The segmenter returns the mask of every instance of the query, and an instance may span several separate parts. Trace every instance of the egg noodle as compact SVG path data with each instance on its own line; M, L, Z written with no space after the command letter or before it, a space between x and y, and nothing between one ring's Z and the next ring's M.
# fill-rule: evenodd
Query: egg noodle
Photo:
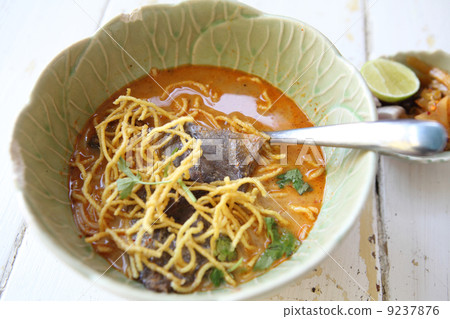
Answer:
M257 200L258 196L269 196L262 183L279 175L284 168L276 162L283 156L276 153L268 143L264 143L260 153L270 163L249 177L232 180L227 177L222 181L203 183L190 180L189 170L197 163L202 154L202 142L185 132L185 125L194 121L195 117L201 114L212 126L220 128L224 122L233 132L257 135L268 140L265 134L235 117L215 116L200 108L200 98L196 96L192 107L186 99L181 99L176 112L170 112L150 102L133 97L127 89L127 94L115 99L116 107L99 123L94 123L100 146L99 158L80 160L79 155L70 163L79 169L83 180L82 193L72 193L72 197L85 205L79 225L86 225L82 231L87 235L86 242L95 243L97 251L107 253L114 248L101 242L114 243L117 248L125 254L129 266L126 270L127 276L137 279L145 267L162 275L171 281L171 287L175 292L188 293L197 289L210 268L217 268L223 272L225 281L230 285L237 285L236 279L227 271L237 262L219 261L214 252L219 236L229 236L233 248L242 247L251 257L244 261L245 266L251 268L260 256L261 248L255 245L253 234L265 236L264 217L273 216L281 226L289 223L279 212L262 207ZM129 196L121 199L118 188L117 180L128 176L117 167L121 158L125 159L134 176L140 175L143 182L158 183L154 185L135 184ZM182 197L196 210L182 225L164 213ZM174 139L180 140L182 146L170 155L164 154L163 149ZM101 195L94 195L92 182L95 175L103 175ZM318 208L298 207L293 210L314 218L318 214ZM160 242L154 232L165 228L170 234ZM176 274L195 273L195 279L190 283ZM198 198L193 198L182 188L181 179L192 193L201 194ZM155 261L164 254L170 255L163 264ZM113 132L108 128L110 123L117 123ZM205 94L211 94L203 87L197 87ZM177 158L182 160L177 167L173 163ZM200 265L196 262L200 258L207 260ZM140 124L153 122L152 126ZM277 195L284 194L282 189Z

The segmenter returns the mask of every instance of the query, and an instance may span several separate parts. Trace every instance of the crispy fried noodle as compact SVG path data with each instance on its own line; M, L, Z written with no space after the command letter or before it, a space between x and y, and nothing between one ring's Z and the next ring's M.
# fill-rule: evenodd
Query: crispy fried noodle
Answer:
M282 169L279 165L272 165L253 176L232 180L227 177L222 181L203 183L192 181L188 171L197 164L202 154L202 141L191 136L185 130L186 124L194 122L195 115L201 113L215 125L225 121L233 132L257 135L267 140L266 135L249 124L232 117L216 116L198 108L188 108L181 102L178 113L166 111L152 103L131 96L129 89L126 95L121 96L113 103L118 106L110 112L102 122L96 124L95 129L99 139L100 155L90 160L75 158L72 164L80 170L83 180L82 193L72 193L75 199L86 204L80 225L84 225L87 243L112 243L125 254L129 266L126 270L128 276L136 279L145 267L169 279L172 290L181 293L193 292L201 283L203 278L212 267L223 272L225 281L232 286L237 284L229 270L236 262L220 261L214 252L219 236L229 236L232 247L244 249L254 257L248 264L254 263L259 255L254 240L254 234L258 235L265 231L264 217L273 216L281 226L288 222L279 212L262 207L257 200L258 196L268 196L263 182L273 178L281 173ZM128 177L118 166L121 157L125 160L132 173L146 183L136 183L126 198L120 196L117 181ZM173 204L181 200L187 201L196 211L182 223L165 214ZM94 194L92 182L96 174L103 176L101 196ZM262 152L266 158L273 161L280 158L266 142ZM318 214L318 209L296 207L298 211L304 212L311 218ZM176 140L181 142L181 147L168 154L163 150ZM180 274L195 272L195 279L188 282ZM107 252L112 248L106 244L97 246L97 250ZM156 232L164 229L168 236L155 236ZM113 132L109 128L111 123L117 123ZM170 258L160 259L166 253ZM153 123L152 127L140 123ZM179 162L178 166L174 165L175 160Z

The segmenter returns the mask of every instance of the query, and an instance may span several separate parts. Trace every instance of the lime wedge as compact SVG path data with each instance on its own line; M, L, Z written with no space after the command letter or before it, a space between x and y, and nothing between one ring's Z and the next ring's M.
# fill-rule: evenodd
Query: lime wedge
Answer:
M361 69L361 73L373 94L381 100L390 103L397 102L410 97L417 92L420 86L420 81L412 70L400 63L382 58L379 58L374 60L366 62Z

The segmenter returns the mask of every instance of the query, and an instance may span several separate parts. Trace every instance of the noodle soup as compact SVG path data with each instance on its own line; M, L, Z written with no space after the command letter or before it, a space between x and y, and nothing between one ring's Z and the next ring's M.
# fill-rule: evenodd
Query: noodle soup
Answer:
M296 104L279 90L260 78L235 70L204 66L183 66L172 70L151 70L151 76L135 81L115 93L96 110L78 136L70 162L69 189L74 219L81 232L96 251L127 276L141 282L149 289L161 292L185 293L239 285L273 268L290 256L307 236L320 211L325 183L325 167L320 149L312 147L271 145L263 132L313 126Z

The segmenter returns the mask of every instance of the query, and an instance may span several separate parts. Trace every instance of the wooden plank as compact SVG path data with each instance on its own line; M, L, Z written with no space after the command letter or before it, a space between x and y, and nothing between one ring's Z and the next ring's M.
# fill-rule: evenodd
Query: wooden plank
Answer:
M97 287L90 281L80 275L57 258L41 241L33 231L28 230L16 260L15 265L6 289L1 300L118 300L120 298L104 290Z
M384 287L386 291L386 299L395 300L449 300L449 273L450 257L448 227L450 223L450 204L448 198L450 163L427 165L415 163L407 163L397 159L383 158L381 164L381 179L382 217L385 227L384 231L386 236L387 258L386 264L381 265L386 269Z
M0 151L4 156L0 156L0 227L2 231L0 243L0 297L6 285L25 231L21 208L17 203L17 192L14 186L12 165L9 156L9 143L14 124L14 120L22 108L26 105L33 87L39 75L45 67L61 50L95 31L96 25L87 19L84 14L79 10L73 1L58 1L54 0L41 3L34 1L13 1L3 2L0 6L0 33L3 45L0 51L0 78L2 109L0 132L2 136ZM103 12L103 3L97 2L90 5L93 16L99 21ZM77 1L82 5L86 5L89 1Z
M448 228L450 224L448 190L450 186L450 163L424 165L415 163L411 163L388 157L382 157L379 175L379 190L381 213L381 236L383 279L383 286L385 290L385 299L397 300L449 300L449 280L448 276L450 260ZM447 34L444 30L450 30L450 21L441 14L450 10L450 2L443 0L432 1L415 1L413 6L410 1L376 2L369 12L370 39L369 44L371 58L394 53L398 51L442 49L450 53L450 45ZM395 28L391 27L395 22Z
M370 52L370 58L374 58L382 55L387 55L394 54L401 51L420 50L431 50L442 49L449 52L449 41L448 32L450 25L450 21L444 15L450 11L450 2L446 0L435 0L431 2L424 0L417 0L412 3L408 0L384 1L375 1L371 0L372 5L368 5L368 23L370 34L369 48Z

